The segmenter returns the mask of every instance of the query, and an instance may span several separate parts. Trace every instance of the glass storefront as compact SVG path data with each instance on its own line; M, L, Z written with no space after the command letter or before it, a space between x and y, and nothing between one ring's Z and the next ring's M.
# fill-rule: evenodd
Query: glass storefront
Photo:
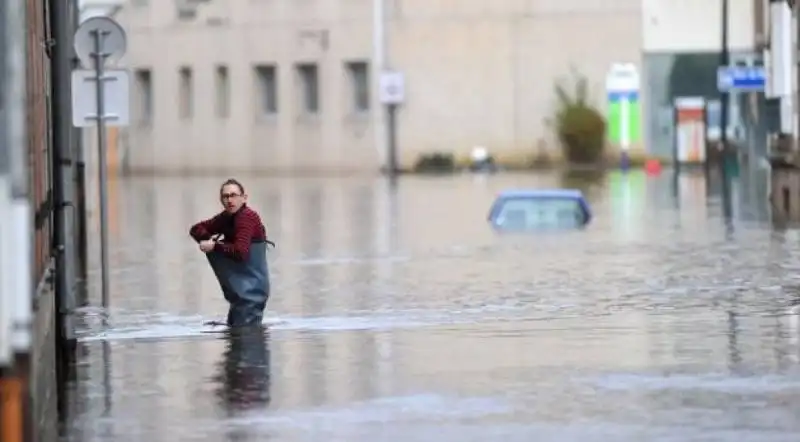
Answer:
M643 85L646 96L644 130L648 154L672 160L673 156L675 130L674 107L675 99L681 97L699 97L706 100L708 108L707 125L712 139L720 135L720 107L716 73L720 54L716 52L679 54L671 53L645 54L643 58ZM728 137L741 146L754 146L756 155L765 155L766 124L763 93L735 93L731 94L728 131ZM759 63L760 56L753 53L731 53L731 64L751 65Z

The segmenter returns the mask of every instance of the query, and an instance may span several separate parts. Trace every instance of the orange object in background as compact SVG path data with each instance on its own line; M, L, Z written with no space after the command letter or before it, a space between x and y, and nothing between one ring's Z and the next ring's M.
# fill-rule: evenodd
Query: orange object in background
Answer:
M675 100L676 120L676 159L678 163L701 164L706 161L706 102L704 98L700 97L679 97Z
M648 159L645 164L645 172L649 175L659 175L662 169L661 162L655 159Z
M24 442L24 433L23 404L25 393L22 378L12 376L0 378L0 441L5 442Z

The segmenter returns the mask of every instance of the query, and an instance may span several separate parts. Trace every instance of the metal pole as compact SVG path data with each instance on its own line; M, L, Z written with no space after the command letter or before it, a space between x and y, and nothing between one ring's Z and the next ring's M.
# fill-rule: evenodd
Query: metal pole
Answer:
M393 104L387 104L387 114L388 128L387 132L388 158L388 172L390 177L393 178L397 176L398 172L397 143L397 132L396 127L397 109L397 105Z
M83 305L87 302L88 258L88 234L87 227L88 217L86 207L86 166L82 134L84 129L75 127L72 131L72 138L73 156L75 163L73 193L75 204L74 208L76 229L74 242L77 256L77 272L76 277L78 281L76 292L76 305ZM69 33L72 37L80 22L80 8L77 0L70 3L71 8ZM71 66L72 70L80 69L80 60L70 51ZM73 45L69 45L71 51Z
M103 31L93 30L95 46L93 55L95 60L96 86L97 130L100 206L101 254L102 279L101 283L102 305L108 316L109 300L109 275L108 240L108 228L107 161L106 149L105 112L104 106L105 96L105 83L104 65L107 54L103 52L103 40L107 33Z
M387 126L389 123L389 113L380 100L380 79L387 68L385 21L385 0L373 0L372 54L374 69L373 81L376 93L374 95L373 129L375 138L375 143L379 158L383 158L382 167L389 166L390 157L386 156L390 152L389 137Z
M58 363L57 375L60 385L68 378L66 374L73 359L76 342L73 313L76 306L75 297L75 264L73 184L72 130L71 99L71 80L72 37L69 24L71 19L69 7L76 0L62 0L49 2L49 20L51 31L56 43L52 48L50 68L52 102L50 112L50 122L52 130L52 161L51 165L53 208L53 245L55 264L55 296L56 316L55 320L57 333L56 359Z
M732 154L728 140L728 128L730 93L726 88L721 94L720 100L721 112L720 156L719 160L720 174L722 189L723 215L724 219L729 222L732 215L732 211L729 176L729 162L732 158ZM730 64L729 41L729 28L728 24L729 8L729 0L722 0L721 17L721 39L720 66L727 68Z
M387 103L382 113L386 116L385 125L377 134L382 137L379 145L385 146L383 150L386 154L385 170L388 175L393 181L397 176L399 171L397 145L397 105L392 103ZM378 63L378 72L377 81L380 81L380 76L386 72L391 68L391 62L388 53L388 48L386 28L385 24L386 20L385 0L374 0L374 34L373 38L374 42L376 63Z
M727 131L728 127L730 94L727 89L721 92L720 100L721 110L721 132L720 136L721 150L721 164L724 164L728 149L728 136ZM722 0L721 21L721 46L720 59L719 63L721 67L728 67L730 64L729 43L728 10L729 5L728 0Z
M88 223L86 181L86 161L83 142L82 128L74 128L73 132L75 167L75 209L75 218L77 229L75 240L78 266L77 275L79 282L76 297L76 305L86 305L88 301ZM80 69L80 61L75 57L72 65L73 69ZM77 14L72 23L77 27ZM79 11L79 7L75 6L75 11Z

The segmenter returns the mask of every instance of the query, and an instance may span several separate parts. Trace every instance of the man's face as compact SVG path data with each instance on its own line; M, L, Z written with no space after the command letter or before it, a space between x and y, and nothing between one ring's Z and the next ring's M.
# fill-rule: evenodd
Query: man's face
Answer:
M238 211L246 201L246 196L242 193L237 185L233 184L230 184L223 186L220 196L222 205L227 212L234 213Z

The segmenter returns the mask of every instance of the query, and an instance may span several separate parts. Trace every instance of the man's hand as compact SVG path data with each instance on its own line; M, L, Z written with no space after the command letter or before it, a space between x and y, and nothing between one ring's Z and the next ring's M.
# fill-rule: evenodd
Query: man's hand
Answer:
M204 240L199 243L199 248L202 252L207 253L211 252L214 248L216 243L214 240Z

